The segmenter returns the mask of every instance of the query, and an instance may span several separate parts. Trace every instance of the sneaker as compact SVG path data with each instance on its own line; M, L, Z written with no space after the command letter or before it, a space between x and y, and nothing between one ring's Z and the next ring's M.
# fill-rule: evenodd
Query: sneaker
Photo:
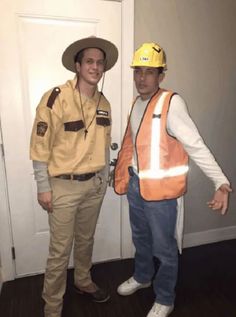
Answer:
M149 312L147 316L148 317L165 317L169 316L169 314L173 311L174 307L174 305L169 306L158 304L160 303L154 303L153 307L152 308Z
M117 290L118 294L125 296L130 295L134 293L138 290L143 288L147 288L150 287L151 283L152 282L146 283L139 283L132 277L130 278L119 286Z

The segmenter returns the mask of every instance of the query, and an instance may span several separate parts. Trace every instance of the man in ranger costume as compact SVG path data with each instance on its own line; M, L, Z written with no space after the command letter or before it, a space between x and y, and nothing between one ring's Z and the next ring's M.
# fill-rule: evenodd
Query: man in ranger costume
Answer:
M121 149L119 153L115 171L114 187L117 194L127 194L128 199L133 242L136 250L135 255L135 267L133 276L119 286L117 292L124 296L132 294L142 288L149 287L153 279L153 288L156 296L155 301L147 317L166 317L174 310L175 290L178 267L178 246L181 251L181 241L183 225L183 208L182 197L186 191L186 178L188 170L188 156L192 159L214 183L215 187L214 195L208 206L214 210L220 210L224 215L228 206L228 195L231 190L228 180L225 176L199 134L197 129L189 115L184 101L178 94L159 88L160 83L164 77L164 72L166 68L166 58L163 50L157 43L145 43L135 51L131 67L134 69L134 80L139 95L133 104ZM160 265L155 276L156 269L154 266L153 257L158 258Z
M43 293L45 317L60 317L61 313L66 284L67 269L73 242L74 242L74 288L77 293L85 295L96 302L106 302L109 298L109 294L94 283L90 274L95 228L107 185L110 140L111 136L111 110L109 102L97 88L98 83L106 71L112 68L117 61L118 53L116 46L110 42L101 38L89 37L72 43L63 53L62 62L65 67L76 74L74 79L45 93L37 107L36 116L31 137L30 154L33 164L38 193L38 203L48 212L50 232L50 238L49 253L45 275Z

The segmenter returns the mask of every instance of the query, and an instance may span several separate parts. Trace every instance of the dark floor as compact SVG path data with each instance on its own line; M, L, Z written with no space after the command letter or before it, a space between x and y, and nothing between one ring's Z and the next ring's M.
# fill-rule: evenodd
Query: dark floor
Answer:
M236 317L236 239L192 248L185 249L180 257L180 265L175 309L170 317ZM68 284L64 302L64 306L63 317L145 317L152 305L154 300L154 295L151 288L137 291L137 293L126 297L121 297L116 293L116 289L119 284L132 275L133 267L133 260L129 259L100 264L95 265L92 270L94 279L101 286L106 287L110 290L111 298L108 303L98 304L92 303L87 299L83 298L75 293L72 288L73 280L73 270L68 270ZM8 282L3 285L2 292L0 296L0 317L43 317L43 301L40 299L43 281L43 275L23 278Z

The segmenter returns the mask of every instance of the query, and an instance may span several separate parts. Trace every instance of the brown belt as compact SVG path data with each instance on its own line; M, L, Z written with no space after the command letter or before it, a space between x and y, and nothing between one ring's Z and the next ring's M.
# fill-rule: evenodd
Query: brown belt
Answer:
M66 180L73 180L82 181L86 181L90 179L95 176L95 173L85 173L87 174L72 175L74 174L69 175L71 174L64 174L56 176L54 177Z

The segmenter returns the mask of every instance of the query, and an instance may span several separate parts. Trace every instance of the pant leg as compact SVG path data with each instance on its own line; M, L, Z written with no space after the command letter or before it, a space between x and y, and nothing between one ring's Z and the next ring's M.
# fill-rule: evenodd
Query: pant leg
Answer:
M176 199L167 200L152 202L145 202L145 211L152 234L152 254L159 259L160 265L153 282L153 286L156 296L156 302L165 305L171 305L174 303L175 295L175 289L178 271L178 253L177 242L175 238L175 229L177 213L177 203Z
M49 250L49 254L45 273L43 293L43 298L45 301L45 317L60 317L63 303L63 296L65 292L66 284L67 271L74 235L74 221L78 204L77 199L77 195L75 187L71 181L53 178L51 181L53 196L53 212L49 214L50 239Z
M153 276L154 272L154 267L152 249L152 235L147 218L146 218L143 201L140 196L139 187L139 182L138 177L135 175L130 178L128 191L127 196L129 204L129 209L130 221L132 232L132 238L135 248L135 270L133 275L136 281L140 283L145 283L150 282Z
M94 241L94 237L96 226L102 203L105 193L107 185L105 178L98 174L93 178L86 182L81 182L80 184L83 188L80 189L84 191L83 199L81 200L75 220L75 229L74 252L74 278L75 284L79 287L84 287L88 285L92 282L90 271L92 264L92 256Z
M153 256L157 257L160 261L160 265L157 273L154 279L153 285L157 302L165 305L169 305L173 304L175 297L175 289L178 271L178 254L177 243L175 237L175 230L177 211L177 204L176 199L150 202L144 200L140 195L138 178L135 174L130 180L127 197L129 202L130 218L133 242L136 248L135 257L135 268L134 277L138 282L143 283L149 282L152 278L155 270L154 269Z

